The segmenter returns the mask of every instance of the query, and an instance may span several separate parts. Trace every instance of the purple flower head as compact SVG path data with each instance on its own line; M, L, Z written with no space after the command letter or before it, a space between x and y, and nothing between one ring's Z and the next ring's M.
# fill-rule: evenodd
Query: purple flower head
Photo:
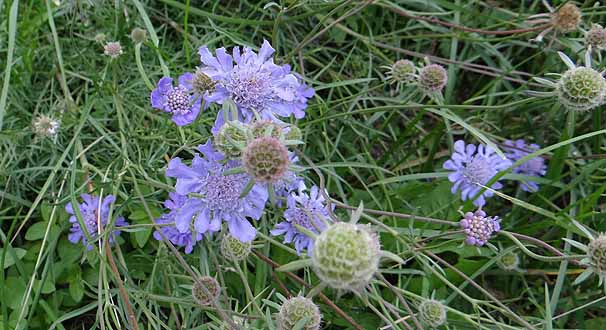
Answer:
M506 155L512 162L515 162L531 153L540 149L540 146L533 144L526 144L524 140L518 139L520 140L512 141L508 140L504 142ZM513 169L513 172L524 175L540 177L545 175L547 170L547 166L544 159L541 157L535 157L518 166ZM520 188L525 191L532 192L537 191L539 187L537 183L532 181L528 181L526 182L520 182Z
M208 97L208 102L216 102L220 104L230 98L235 102L245 122L249 122L256 114L262 119L277 120L276 116L285 117L292 115L299 119L304 117L308 99L314 95L314 90L303 83L299 76L291 72L289 65L275 65L272 56L275 50L265 39L258 53L247 47L234 47L231 55L227 53L225 48L216 49L214 57L206 46L200 48L199 53L203 66L199 69L216 82L215 89Z
M475 213L467 212L462 220L460 220L460 226L464 231L467 236L465 243L472 245L481 246L485 245L493 233L497 233L500 229L499 217L487 217L485 212L481 210L477 210Z
M301 232L295 227L295 224L305 228L311 232L318 233L322 232L327 227L322 219L328 219L329 215L328 210L326 206L324 197L320 194L317 186L313 186L308 194L301 191L289 195L287 199L287 208L284 214L285 221L278 223L271 232L272 236L284 235L284 243L294 243L298 254L304 249L308 250L306 254L310 255L314 245L314 240Z
M184 165L179 157L170 161L166 174L169 177L177 178L176 191L179 195L197 194L189 197L177 213L175 219L176 228L182 233L188 232L193 219L193 229L201 234L219 231L223 220L227 223L230 233L243 242L251 241L256 236L256 230L246 218L257 220L262 216L268 196L267 189L262 185L256 183L245 197L240 196L251 177L246 174L232 174L224 175L225 171L240 166L240 162L232 160L224 162L224 156L220 153L215 151L209 139L207 143L198 147L202 155L197 154L194 158L191 166Z
M170 191L169 198L164 203L165 207L170 210L168 213L164 214L159 218L154 221L158 224L170 224L170 226L163 226L159 228L171 242L173 244L177 246L185 246L185 254L190 254L198 241L202 240L203 236L202 234L192 230L189 228L184 232L180 232L175 225L175 219L178 212L185 204L187 200L187 197ZM163 240L162 236L157 230L153 235L156 240Z
M83 203L77 205L80 212L87 231L92 238L96 238L101 233L105 230L105 225L107 225L109 220L109 212L110 206L116 199L113 195L108 195L101 201L99 197L86 194L81 195ZM80 241L86 246L88 250L93 250L93 245L87 242L86 235L83 231L77 219L75 211L71 202L65 206L66 211L72 215L69 220L72 225L68 238L69 242L76 244ZM129 226L123 217L117 217L114 224L115 227ZM109 236L109 242L112 243L115 241L115 236L120 235L120 230L114 230Z
M476 146L472 144L467 145L460 140L455 142L454 147L454 151L450 159L445 162L443 166L446 169L452 171L447 178L454 183L451 190L453 194L460 188L462 200L466 200L473 197L482 189L481 185L485 185L495 175L500 171L507 168L512 164L510 160L502 158L496 154L492 148L482 145ZM479 207L483 206L486 202L485 198L493 196L493 192L486 190L478 198L474 200L473 204ZM490 187L493 189L498 189L502 188L502 183L496 182Z
M185 73L178 78L178 86L174 87L172 78L168 77L164 77L159 80L157 88L152 91L151 96L151 101L152 107L172 114L172 121L179 126L183 126L192 123L197 117L200 111L201 103L201 96L192 94L192 83L194 76L190 73Z

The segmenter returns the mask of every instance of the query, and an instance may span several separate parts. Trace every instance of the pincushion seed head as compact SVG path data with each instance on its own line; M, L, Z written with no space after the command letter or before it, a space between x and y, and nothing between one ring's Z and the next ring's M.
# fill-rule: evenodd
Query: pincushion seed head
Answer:
M272 137L258 137L247 145L242 154L242 164L247 173L255 179L255 181L263 183L275 183L282 179L287 170L290 163L289 154L287 149L279 139Z
M192 88L194 92L200 95L204 95L206 93L210 93L215 90L216 82L210 78L207 74L204 73L202 69L198 68L195 73L192 82Z
M54 137L58 132L60 126L59 122L50 117L46 115L40 115L33 120L32 125L33 130L36 135L43 137Z
M130 36L133 42L136 43L141 43L145 41L147 37L147 32L144 30L140 28L135 28L131 31L131 35Z
M106 39L106 35L104 33L100 33L95 35L94 40L99 43L103 43Z
M589 110L603 104L606 93L606 81L601 73L591 68L585 67L578 67L569 70L564 73L557 84L556 91L560 102L568 109L578 111L584 111Z
M445 323L446 319L446 311L444 305L440 302L436 300L424 300L419 306L419 315L422 322L431 327L437 327Z
M586 34L585 39L586 45L590 46L594 49L602 50L606 48L606 29L601 26L602 25L597 24L593 24L590 30Z
M398 83L405 84L410 84L416 81L416 73L417 69L414 63L408 60L398 60L392 65L388 75L391 81Z
M380 245L378 237L370 231L369 227L363 225L341 222L333 224L320 234L316 239L312 253L312 262L315 273L324 283L333 288L357 291L367 285L378 269L380 256Z
M246 131L244 130L244 126L240 125L236 122L229 121L224 124L214 138L214 145L217 150L223 153L226 157L231 158L235 158L241 155L241 148L246 145L247 137Z
M446 84L448 79L447 73L445 69L440 65L436 64L432 64L424 67L420 69L418 81L419 87L423 90L429 93L438 92L442 90Z
M104 47L104 54L114 59L120 56L123 52L121 45L119 42L108 42Z
M497 263L499 267L505 270L512 271L518 269L520 263L520 259L518 254L514 252L510 252L505 254L498 259Z
M307 320L303 326L298 329L305 330L320 330L322 316L318 307L312 300L304 297L299 296L291 298L284 302L279 311L277 319L278 326L277 330L290 330L294 329L296 324L302 319L307 318Z
M590 241L588 245L587 254L591 266L596 274L601 278L606 277L606 234L600 234L598 237Z
M221 254L227 259L231 261L237 262L246 259L249 254L250 254L252 246L252 242L243 242L238 239L230 234L225 234L221 242L220 249Z
M577 29L581 21L581 12L577 6L571 3L567 3L561 7L558 11L554 12L551 16L551 24L555 30L562 33L571 32Z
M467 212L464 217L460 222L460 225L467 237L465 241L468 245L482 246L486 244L492 235L500 230L500 226L498 217L488 217L485 212L481 210L477 210L475 213Z
M283 127L279 124L275 122L268 120L260 120L252 123L250 127L253 138L257 138L265 136L270 136L279 139L283 136Z
M194 283L192 287L192 295L194 300L199 304L203 306L210 305L212 301L216 300L219 296L220 292L220 287L218 281L213 277L207 276L203 276Z

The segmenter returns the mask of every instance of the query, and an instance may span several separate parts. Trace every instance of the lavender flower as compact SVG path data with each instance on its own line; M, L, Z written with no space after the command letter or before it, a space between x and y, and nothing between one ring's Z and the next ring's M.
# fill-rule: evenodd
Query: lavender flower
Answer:
M295 224L305 228L310 231L315 233L319 233L325 229L326 225L322 219L327 219L329 216L324 197L320 194L317 186L313 186L308 195L302 191L289 195L287 199L287 209L284 213L285 221L277 224L271 232L272 236L284 235L284 243L294 243L298 254L304 249L308 250L306 254L310 255L314 245L314 239L299 231L295 226Z
M108 195L101 201L99 197L86 194L81 195L83 203L77 205L80 212L87 231L93 239L103 232L105 225L107 225L109 220L109 207L115 200L114 195ZM69 220L72 226L68 235L68 239L71 243L76 244L80 241L88 250L92 250L93 245L87 242L86 235L83 231L77 219L72 203L70 202L65 206L66 211L72 215ZM117 227L129 226L123 217L117 217L114 224ZM109 242L112 243L115 241L115 236L120 235L120 230L114 230L109 236Z
M201 98L192 93L192 86L193 76L190 72L179 76L177 88L173 86L173 79L169 77L164 77L159 80L157 88L151 92L151 101L152 107L172 114L172 121L179 126L183 126L191 123L195 120L199 113L201 105Z
M518 139L520 140L512 141L508 140L504 142L506 155L512 162L515 162L531 153L540 149L540 146L533 144L526 144L524 140ZM535 157L514 168L512 172L530 176L540 177L546 175L547 166L544 159L541 157ZM520 182L520 188L525 191L532 192L537 191L539 187L537 183L532 181L528 181L526 182Z
M241 195L245 187L251 178L246 174L234 174L224 175L225 171L240 166L239 161L231 160L224 162L224 156L220 153L215 151L209 139L207 143L198 147L203 157L197 154L193 160L191 167L183 164L180 158L176 158L170 161L166 176L177 178L176 191L180 195L197 194L188 199L177 213L175 219L176 227L180 233L188 232L192 220L194 221L193 228L200 234L219 231L223 220L227 222L230 234L244 242L250 241L256 236L256 231L246 217L257 220L261 217L268 197L267 189L263 185L255 184L247 195L243 197Z
M482 145L476 146L472 144L466 145L460 140L455 142L454 147L454 151L450 159L445 162L443 166L446 169L452 171L447 178L454 183L451 190L454 194L460 187L462 200L466 200L473 197L482 189L481 185L485 185L495 175L500 171L507 168L511 165L511 161L507 159L503 159L496 154L492 148ZM478 198L474 200L473 204L479 207L483 206L486 202L485 198L493 196L493 192L486 190ZM493 189L498 189L502 188L502 183L496 182L490 187Z
M193 231L189 228L184 232L180 232L175 225L175 220L177 213L187 201L187 197L173 192L171 192L168 199L164 202L165 207L170 210L168 213L164 214L159 218L154 221L158 224L171 224L171 226L161 226L160 231L169 239L171 243L177 246L184 246L186 255L192 252L193 248L198 241L202 240L203 234ZM153 235L156 240L163 240L163 236L157 230Z
M460 224L467 236L465 242L470 245L482 246L486 244L489 239L492 235L500 230L499 217L487 217L485 212L480 209L474 213L470 212L466 212L464 219L460 220Z
M272 57L274 50L265 39L258 54L247 47L242 48L234 47L230 56L223 47L215 51L214 57L206 46L200 48L199 52L203 66L199 69L216 82L215 90L208 96L208 101L221 104L230 98L235 102L245 122L252 120L256 114L263 119L277 120L276 116L285 117L292 115L299 119L304 117L308 99L313 96L314 90L303 83L298 75L292 72L289 65L280 66L275 64ZM223 121L220 113L216 125L221 125Z

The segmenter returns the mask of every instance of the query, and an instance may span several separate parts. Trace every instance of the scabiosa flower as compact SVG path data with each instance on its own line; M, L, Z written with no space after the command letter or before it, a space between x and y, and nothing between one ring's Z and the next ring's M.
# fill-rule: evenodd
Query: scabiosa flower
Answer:
M513 162L515 162L531 153L540 149L540 146L533 144L526 144L524 140L519 139L515 141L506 140L504 143L505 156ZM544 159L541 157L536 157L529 160L513 169L514 174L515 173L531 176L540 177L546 175L547 166ZM531 181L530 181L520 183L520 188L525 191L534 192L538 190L538 183Z
M265 39L258 54L247 47L242 48L234 47L231 55L227 54L225 48L220 48L215 51L214 57L206 46L200 48L199 52L203 65L200 70L217 83L215 91L209 95L209 100L221 104L226 100L230 98L236 103L245 121L249 122L256 115L264 119L276 120L276 116L285 117L292 115L299 119L304 117L308 99L313 96L314 90L303 83L300 77L292 72L289 65L280 66L275 64L272 57L274 50Z
M431 64L425 66L420 69L417 82L420 88L427 93L433 93L440 92L444 87L447 83L448 79L447 73L443 66L436 64Z
M465 243L471 245L482 246L486 244L491 236L500 230L499 217L487 217L485 212L480 209L475 212L467 212L464 217L460 222L460 226L464 231L467 236Z
M317 186L312 186L309 194L302 191L295 193L291 193L287 198L287 208L284 213L284 219L287 221L279 222L271 232L272 236L284 235L284 243L294 243L297 252L299 256L304 248L310 256L314 245L314 239L299 231L295 225L298 225L314 233L318 234L326 228L325 220L329 218L329 213L324 199Z
M585 42L587 46L591 46L593 50L594 49L601 50L606 49L606 29L601 26L602 25L597 24L593 24L590 30L586 33L585 38Z
M33 130L35 134L41 137L49 137L51 138L57 135L60 125L58 121L46 115L39 115L33 120L32 125Z
M105 225L109 223L109 212L110 206L115 200L114 195L108 195L101 201L99 197L86 194L81 195L83 203L77 205L86 229L92 239L98 237L99 233L103 233ZM86 235L80 225L71 202L66 205L65 209L71 216L69 220L72 225L68 238L71 243L76 244L80 241L89 250L93 250L93 245L87 242ZM114 224L115 227L129 226L123 217L117 217ZM116 236L120 235L120 230L114 230L109 236L109 242L113 244Z
M503 159L495 153L491 147L481 145L477 146L472 144L465 145L464 141L460 140L455 142L454 147L454 151L450 159L445 162L443 167L453 172L448 177L449 181L454 183L451 190L453 194L460 189L462 200L466 200L475 196L490 179L500 171L507 168L511 165L511 161L507 159ZM493 196L493 192L486 190L472 203L479 207L485 205L486 201L485 198ZM490 187L493 189L501 189L503 184L496 182Z
M207 143L198 147L203 156L195 155L191 167L184 165L179 157L170 161L166 174L169 177L177 178L176 192L182 195L195 194L188 199L177 214L175 220L177 229L183 233L189 230L192 220L194 229L201 234L220 231L222 221L227 222L230 233L235 237L244 242L252 241L256 234L256 230L246 218L257 220L262 216L264 207L268 198L267 188L255 183L245 197L241 195L251 178L245 173L224 175L225 172L240 165L238 161L232 160L224 162L224 156L213 148L210 139Z
M279 311L277 319L278 326L278 330L293 330L295 327L302 319L307 318L307 320L302 326L297 328L301 330L320 330L322 315L318 307L312 300L301 296L297 296L289 299L284 302Z
M569 69L562 74L551 74L559 77L558 81L542 78L533 78L538 82L545 86L553 89L553 91L547 92L542 92L530 91L529 94L540 97L550 97L557 96L558 100L566 109L576 111L587 111L603 104L606 96L606 81L601 73L595 70L591 66L591 52L588 50L585 54L585 66L578 66L567 56L563 52L558 52L560 57L568 67Z
M192 83L193 75L190 73L185 73L178 78L178 86L174 87L172 78L168 77L164 77L159 80L157 88L152 91L151 96L151 101L152 107L172 114L172 121L179 126L183 126L191 123L195 120L199 113L201 104L201 98L192 94Z
M108 42L104 47L104 54L107 56L112 57L110 58L115 59L118 57L123 54L122 45L118 42Z
M252 141L247 145L242 154L242 164L247 173L258 182L265 183L275 183L282 179L287 171L290 161L289 153L287 148L280 140L273 137L261 137Z
M165 207L170 210L168 213L164 214L159 218L155 220L156 223L165 225L170 224L170 226L164 226L160 227L160 231L170 240L173 245L185 247L185 253L189 254L192 252L193 248L198 241L202 240L203 235L188 228L185 232L180 232L175 226L175 218L177 213L183 206L187 200L187 197L170 191L169 198L164 203ZM162 236L157 230L153 235L156 240L163 240Z

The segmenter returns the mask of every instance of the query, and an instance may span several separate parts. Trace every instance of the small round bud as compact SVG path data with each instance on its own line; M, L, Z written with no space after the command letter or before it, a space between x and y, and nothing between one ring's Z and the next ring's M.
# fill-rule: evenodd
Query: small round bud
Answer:
M242 164L247 173L253 177L257 182L266 183L275 183L282 179L288 168L290 162L288 150L280 140L273 137L259 137L248 144L242 154Z
M499 218L487 216L485 212L481 210L477 210L476 212L467 212L464 217L459 223L467 237L465 241L466 244L471 245L482 246L486 244L492 235L500 230Z
M192 84L192 88L195 94L204 95L205 93L214 91L216 84L217 83L208 76L208 75L204 73L202 69L198 68L194 74Z
M120 56L123 52L121 45L119 42L108 42L104 47L104 54L111 57L113 59L114 59Z
M593 239L588 245L587 253L587 257L592 268L596 274L602 278L606 277L606 234L600 234L597 238Z
M520 263L520 259L518 254L514 252L510 252L505 254L504 255L496 261L500 268L501 268L508 271L513 271L518 269Z
M106 39L106 35L104 33L100 33L96 35L95 34L94 40L98 43L103 43Z
M321 320L322 316L317 305L315 305L311 299L299 296L288 299L281 307L277 318L278 330L290 330L294 329L296 324L302 319L307 318L307 321L299 330L319 330L321 325Z
M301 129L294 125L290 125L287 129L288 131L286 137L289 140L303 141L303 135Z
M368 284L378 269L380 256L380 244L378 238L367 226L342 222L337 222L332 225L322 232L316 239L311 257L314 271L320 279L331 287L337 289L359 290Z
M419 75L418 83L421 89L429 93L441 91L447 83L448 78L446 70L440 65L436 64L432 64L421 68Z
M571 3L567 3L558 10L551 15L551 23L554 29L561 33L571 32L577 29L581 21L581 12L577 6Z
M275 122L268 120L261 120L255 122L250 126L253 138L255 139L260 137L269 136L279 139L283 136L283 126Z
M233 121L227 121L221 128L214 138L214 147L228 158L235 158L241 156L241 149L246 145L247 137L245 127L237 122Z
M392 65L390 70L388 73L390 79L395 82L405 84L410 84L416 81L416 73L417 69L415 65L412 61L406 60L398 60Z
M601 25L597 24L593 24L590 30L586 33L585 40L586 44L591 46L594 49L601 50L606 49L606 30Z
M54 137L58 132L60 126L59 122L50 117L46 115L40 115L34 119L32 123L32 127L35 134L42 137Z
M195 301L202 306L206 306L210 304L219 297L220 291L220 287L218 281L213 277L207 276L203 276L194 283L192 287L192 295Z
M419 306L419 315L422 322L427 325L434 328L439 326L445 323L446 319L446 311L444 305L440 302L436 300L424 300Z
M252 246L252 242L242 242L230 234L225 234L221 240L220 251L223 256L227 259L236 262L246 259L249 254L250 254Z
M601 73L591 68L583 67L579 67L569 70L564 73L558 82L556 89L559 101L568 109L578 111L585 111L596 107L604 103L604 99L606 94L606 81Z
M145 41L147 37L147 32L144 30L140 28L134 28L131 32L131 38L134 43L141 43Z

